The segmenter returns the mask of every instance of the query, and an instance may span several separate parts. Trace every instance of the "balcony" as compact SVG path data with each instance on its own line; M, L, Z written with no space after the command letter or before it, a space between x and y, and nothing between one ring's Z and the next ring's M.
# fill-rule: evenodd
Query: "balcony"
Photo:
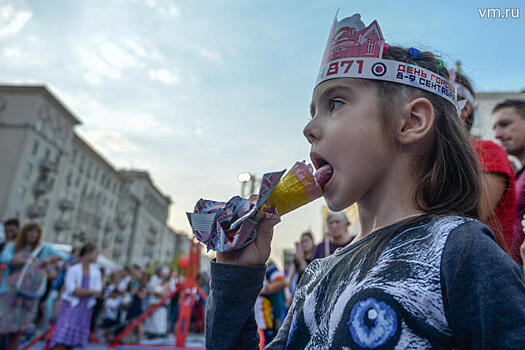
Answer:
M104 249L109 247L111 239L111 237L107 235L105 236L104 237L102 241L102 246Z
M72 200L64 198L59 201L59 208L63 211L67 211L71 210L75 208L74 202Z
M118 215L116 218L116 222L119 228L122 230L126 228L128 223L127 217L124 215Z
M27 215L30 219L35 219L45 217L47 207L43 205L33 204L32 204L27 207L26 213Z
M54 182L50 179L48 180L38 180L33 187L33 191L36 196L39 196L51 191L53 183Z
M122 234L120 233L116 235L115 239L115 243L120 244L124 242L124 238Z
M57 219L55 223L55 230L60 231L66 231L71 229L71 224L69 221L61 219Z
M41 160L40 165L41 170L49 172L53 171L53 172L57 170L58 166L58 162L54 161L51 160L46 158Z

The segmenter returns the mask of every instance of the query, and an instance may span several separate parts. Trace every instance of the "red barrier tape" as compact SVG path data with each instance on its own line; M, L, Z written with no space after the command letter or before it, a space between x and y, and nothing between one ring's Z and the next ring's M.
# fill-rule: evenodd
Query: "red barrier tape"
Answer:
M47 337L46 346L45 348L47 348L48 343L50 340L52 333L53 333L56 326L55 324L52 324L50 328L35 338L29 343L20 349L23 350L27 350L34 346L36 343L42 340ZM48 336L49 334L49 338Z
M115 338L109 345L110 349L115 347L118 346L119 342L122 338L133 330L140 324L149 316L160 307L161 307L170 299L180 291L180 285L173 291L165 296L157 303L152 306L131 323L119 334Z

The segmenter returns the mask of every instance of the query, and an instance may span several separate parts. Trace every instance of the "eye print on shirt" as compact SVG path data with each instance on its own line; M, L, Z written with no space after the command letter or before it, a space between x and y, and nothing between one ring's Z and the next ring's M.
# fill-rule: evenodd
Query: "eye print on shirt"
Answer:
M393 297L378 289L366 289L352 297L345 307L344 315L334 335L332 345L348 346L352 349L393 349L398 342L401 334L402 319L401 315L405 313L402 307Z

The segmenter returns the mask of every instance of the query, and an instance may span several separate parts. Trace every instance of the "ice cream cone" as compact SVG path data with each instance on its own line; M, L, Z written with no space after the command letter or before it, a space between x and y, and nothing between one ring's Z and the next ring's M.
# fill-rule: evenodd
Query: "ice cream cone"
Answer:
M261 208L273 207L276 208L280 216L284 215L322 196L321 189L315 180L312 167L302 162L296 162L294 166L283 177L276 186L265 203Z

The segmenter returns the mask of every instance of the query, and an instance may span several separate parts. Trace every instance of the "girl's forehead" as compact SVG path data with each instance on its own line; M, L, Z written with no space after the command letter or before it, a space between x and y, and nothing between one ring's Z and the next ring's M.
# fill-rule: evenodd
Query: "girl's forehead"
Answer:
M312 100L314 101L322 96L338 90L349 91L356 91L354 92L362 91L363 87L368 86L367 83L368 81L365 79L349 78L337 78L333 79L327 80L316 86L313 92Z

